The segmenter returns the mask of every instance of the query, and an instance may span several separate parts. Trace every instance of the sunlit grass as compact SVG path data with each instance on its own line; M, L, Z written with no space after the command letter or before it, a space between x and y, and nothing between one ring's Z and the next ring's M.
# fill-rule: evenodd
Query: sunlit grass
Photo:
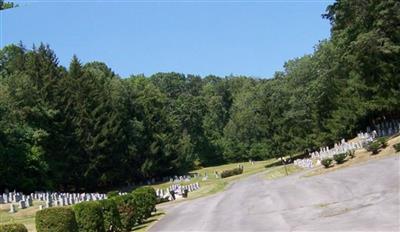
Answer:
M270 180L279 178L296 173L301 171L305 169L299 167L292 164L289 165L276 167L266 173L265 177Z
M264 161L257 161L252 164L249 162L245 162L228 164L217 166L209 167L191 171L190 173L198 173L203 176L196 178L191 178L190 182L183 181L179 183L182 185L186 185L197 182L200 184L200 189L193 192L189 193L189 199L201 197L219 192L225 189L226 186L231 182L244 177L260 172L267 170L266 166L274 163L278 161L277 159L271 159ZM237 175L222 179L215 176L215 172L221 173L224 170L232 169L237 167L241 164L244 168L244 172L240 175ZM174 183L170 182L166 182L160 184L150 185L156 189L161 188L167 188ZM207 172L208 179L204 181L202 179Z
M36 231L35 224L35 215L36 213L39 209L39 205L43 205L45 203L38 201L34 201L33 206L25 209L18 209L18 207L15 208L17 208L17 212L12 214L8 212L10 208L10 204L6 204L0 205L0 224L17 223L21 223L25 225L27 227L28 231ZM17 207L17 204L13 204L16 205Z

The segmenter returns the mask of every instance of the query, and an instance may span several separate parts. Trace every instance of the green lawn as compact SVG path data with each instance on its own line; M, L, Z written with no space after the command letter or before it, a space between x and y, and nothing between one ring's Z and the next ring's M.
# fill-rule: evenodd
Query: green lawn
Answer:
M39 205L44 205L44 202L34 201L33 206L22 210L17 208L17 212L12 214L8 212L10 207L9 204L4 204L0 206L0 224L17 223L22 223L27 227L28 231L36 231L35 226L35 214L39 209ZM17 204L13 204L15 205L17 206Z
M192 178L190 182L181 182L182 185L186 185L197 182L200 184L200 189L190 193L188 199L191 199L201 197L219 192L223 190L229 183L235 180L263 171L267 170L266 166L276 163L278 160L274 159L270 159L270 160L254 162L254 165L248 162L243 162L210 167L204 168L197 170L192 171L189 173L197 173L202 174L203 177L206 172L208 174L208 178L206 181L202 181L202 177ZM222 178L217 178L214 174L216 170L219 174L224 170L232 169L238 167L239 164L244 166L244 170L243 174L221 179ZM150 185L156 189L159 188L165 188L169 187L173 183L169 182L165 182L160 184Z
M279 166L272 169L268 172L266 173L265 177L270 180L279 178L295 173L302 171L303 169L299 167L292 164L288 164L290 165L286 165L286 171L284 166Z

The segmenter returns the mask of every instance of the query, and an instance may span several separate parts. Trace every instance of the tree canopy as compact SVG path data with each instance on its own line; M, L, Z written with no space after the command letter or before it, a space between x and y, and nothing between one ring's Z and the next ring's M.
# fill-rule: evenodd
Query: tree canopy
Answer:
M5 2L4 0L0 0L0 10L3 10L16 7L19 5L12 2Z

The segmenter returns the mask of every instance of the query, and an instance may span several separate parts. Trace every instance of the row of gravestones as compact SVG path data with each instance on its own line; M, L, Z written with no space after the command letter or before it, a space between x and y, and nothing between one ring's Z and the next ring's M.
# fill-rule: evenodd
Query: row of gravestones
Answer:
M97 193L65 193L51 192L53 193L47 192L37 192L26 195L22 193L14 191L15 192L11 192L0 194L0 203L5 204L10 203L10 212L13 213L16 211L15 205L12 203L18 203L18 208L22 209L30 207L33 205L33 200L44 201L46 208L54 206L63 206L76 204L85 201L93 201L107 199L107 197L105 194ZM40 210L41 208L44 206L40 206Z
M400 132L400 120L389 120L375 124L371 127L367 127L367 132L371 132L371 131L375 130L377 134L377 136L381 137L384 136L390 136Z
M148 185L154 184L158 181L166 182L167 181L178 183L183 181L188 182L192 179L190 178L197 178L201 176L201 174L196 173L192 173L194 174L180 176L174 175L176 176L169 176L161 178L154 178L146 180L145 182ZM139 185L143 185L144 183L142 182L140 182Z
M334 147L330 149L329 147L323 147L316 151L309 153L310 158L297 159L293 161L294 165L298 166L302 168L312 168L321 165L321 160L325 158L332 158L335 154L345 153L349 151L353 151L365 147L367 144L375 139L376 135L375 133L358 133L358 142L346 142L343 138L339 143L335 143Z
M179 176L170 177L169 181L175 183L186 182L190 182L191 180L191 178L196 178L194 179L201 178L202 181L207 181L208 179L208 174L206 171L203 175L199 173L194 173L190 175L192 176L183 175L185 176ZM220 178L220 176L217 171L214 171L214 174L216 178ZM248 161L253 165L254 165L254 161ZM239 168L243 167L243 165L239 165Z
M178 183L185 181L183 182L189 182L191 179L191 177L186 175L183 176L179 176L179 177L177 176L171 177L169 181L171 182Z
M192 184L186 185L182 185L174 184L169 187L165 189L156 189L156 194L158 198L167 199L172 200L171 192L174 192L175 195L183 196L182 195L186 189L188 192L192 192L199 189L200 188L200 184L197 182Z

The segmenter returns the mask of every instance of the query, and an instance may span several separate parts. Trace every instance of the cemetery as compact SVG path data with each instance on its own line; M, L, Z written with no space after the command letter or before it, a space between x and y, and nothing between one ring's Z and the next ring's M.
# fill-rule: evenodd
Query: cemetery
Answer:
M187 175L177 176L170 176L160 179L161 183L157 183L157 180L151 179L145 182L148 186L153 186L156 197L158 203L173 201L179 202L186 199L193 199L209 195L223 190L230 182L240 178L243 174L243 177L265 170L265 166L276 161L276 159L265 161L252 161L236 164L231 164L205 168L191 172ZM7 191L0 194L0 225L15 222L20 222L27 226L29 231L36 231L35 220L35 214L40 211L47 209L70 208L78 204L88 202L100 202L111 199L109 197L123 197L129 194L128 192L114 191L109 194L103 193L75 193L53 192L37 192L26 194L16 191ZM221 178L220 174L224 171L241 167L245 172L241 175L233 176L229 178ZM155 213L156 217L160 217L163 213Z
M219 167L211 167L191 172L186 175L165 177L161 179L161 183L155 179L151 179L145 182L149 186L153 187L156 201L159 205L165 202L179 202L186 199L195 199L199 197L203 197L223 190L228 184L241 176L234 176L227 178L223 178L224 172L235 170L239 170L244 171L243 177L267 170L267 179L281 178L288 175L306 170L310 170L304 176L309 177L323 173L320 170L322 160L326 158L332 158L336 155L351 151L355 151L355 157L362 158L362 154L367 152L368 144L377 140L378 134L390 136L389 133L372 131L369 133L359 133L356 138L349 141L342 140L332 148L326 147L321 148L317 151L309 153L310 158L300 159L294 159L292 164L287 165L287 167L281 166L265 168L281 160L271 160L259 162L251 161L237 164L223 165ZM35 213L40 211L49 209L70 208L74 209L76 205L87 205L105 202L111 198L123 198L132 195L128 192L122 192L118 191L108 193L76 193L54 192L36 192L28 194L15 191L6 191L0 195L1 223L5 223L4 219L4 215L11 215L6 217L11 222L15 220L10 220L14 215L18 217L19 213L27 212L31 212L29 216L25 217L16 221L25 222L29 231L37 231L35 223L29 221L35 219ZM400 137L395 135L395 139L390 140L386 149L391 149L390 152L395 152L395 145L400 143ZM142 223L147 220L142 219L135 219L135 221ZM136 223L124 226L138 227ZM129 200L118 200L115 202L129 202ZM392 133L398 133L398 130L393 129ZM98 225L102 225L106 222L99 222ZM154 221L148 225L150 226L154 225ZM162 216L159 212L158 217Z
M351 154L358 150L363 149L363 148L369 150L371 145L377 144L376 152L380 147L379 141L386 138L400 133L400 120L393 120L389 121L385 121L371 127L367 127L367 132L362 132L358 133L356 138L351 141L346 141L343 139L339 142L334 144L334 147L331 148L327 147L322 147L315 151L309 153L309 158L299 159L294 160L294 165L298 166L298 167L310 169L316 167L321 166L324 159L333 159L343 154ZM377 154L377 152L372 153Z
M400 0L373 1L333 0L188 1L184 0L62 1L46 0L28 1L0 0L0 232L74 232L269 231L400 231L400 23Z
M224 165L217 167L211 167L191 172L186 175L165 177L160 180L152 179L145 182L147 186L153 186L156 203L161 204L165 202L179 202L186 199L194 199L202 196L206 196L223 190L228 184L241 176L233 176L225 174L236 173L236 170L240 170L239 174L243 172L243 177L267 170L267 179L281 178L281 177L306 170L310 170L304 176L309 177L324 173L321 168L323 160L329 158L333 159L336 155L354 152L356 159L362 159L364 153L367 153L368 145L375 141L379 141L379 135L394 139L389 140L387 147L381 152L385 154L385 150L390 149L391 153L395 152L395 145L400 143L400 137L395 135L399 132L398 128L394 128L384 130L359 133L356 138L348 141L342 140L331 148L327 147L322 147L317 151L309 152L309 158L297 159L294 158L293 163L286 166L281 166L265 168L281 160L271 160L259 162L250 161L244 163ZM25 222L27 228L31 231L37 231L34 221L36 212L49 209L69 208L73 209L77 207L76 205L86 205L96 208L96 204L102 204L112 198L120 199L114 201L120 204L128 204L131 193L118 191L108 193L79 193L57 192L35 192L27 194L21 192L8 190L0 194L0 213L1 225L7 222L3 219L7 217L10 223L12 217L18 218L20 213L31 212L30 214L16 221ZM151 213L141 219L134 219L135 223L126 226L134 227L139 223L144 223ZM98 225L104 225L105 222L98 222ZM151 226L155 222L148 224Z

